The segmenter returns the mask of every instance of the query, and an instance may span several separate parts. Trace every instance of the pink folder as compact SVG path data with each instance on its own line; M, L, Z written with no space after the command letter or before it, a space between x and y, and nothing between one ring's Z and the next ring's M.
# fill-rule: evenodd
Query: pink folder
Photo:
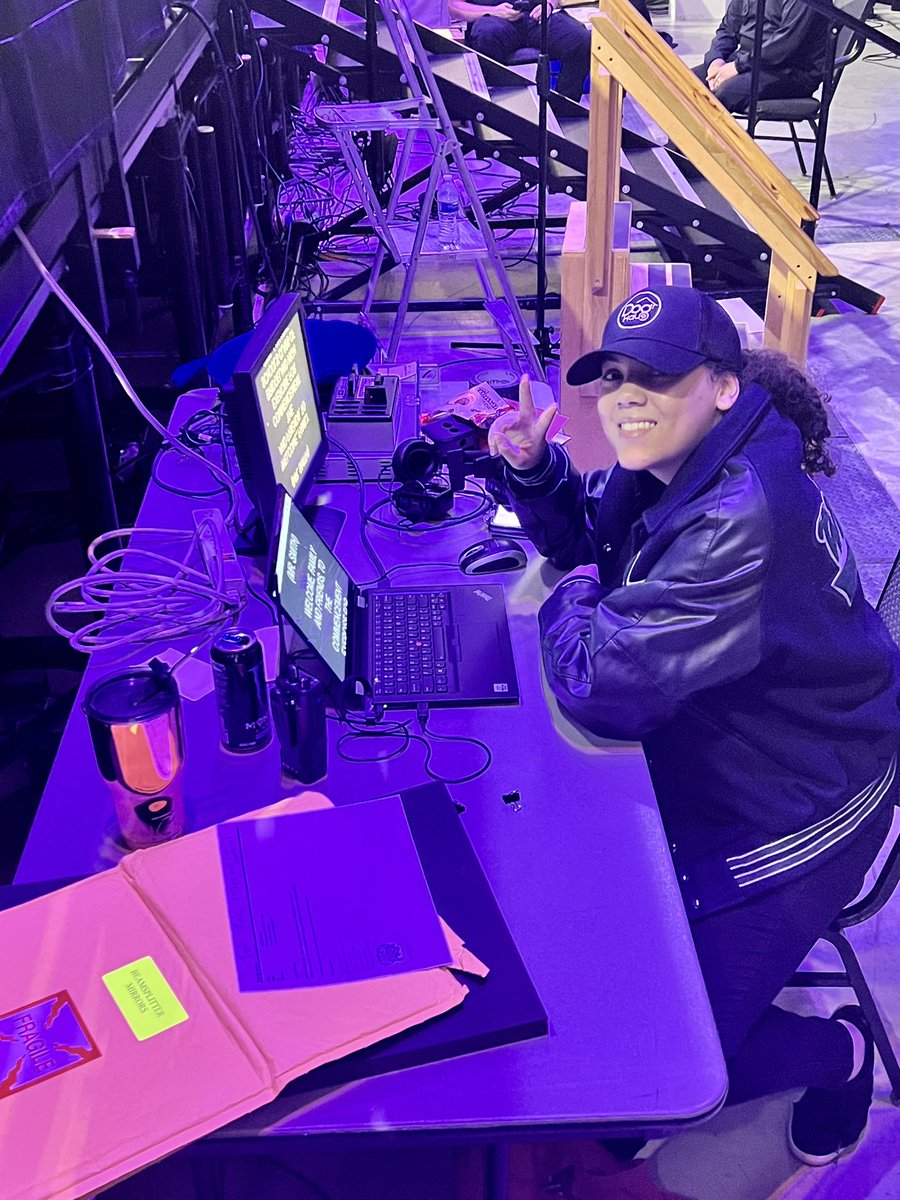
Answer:
M331 987L284 991L238 992L214 827L162 846L133 853L114 869L0 914L0 1175L3 1200L74 1200L91 1194L274 1098L286 1083L312 1069L459 1005L467 990L446 967ZM325 797L310 792L248 816L266 816L328 805ZM454 966L480 975L487 971L447 929Z

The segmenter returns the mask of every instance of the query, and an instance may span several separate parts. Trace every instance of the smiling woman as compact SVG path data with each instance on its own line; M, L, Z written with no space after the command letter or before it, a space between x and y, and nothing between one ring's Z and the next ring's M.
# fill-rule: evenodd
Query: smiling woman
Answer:
M626 470L645 470L665 484L670 483L681 465L738 398L740 387L736 373L715 373L710 365L704 364L684 374L667 374L622 355L612 354L605 361L600 381L599 416L606 435L616 453L619 464Z
M828 1020L786 1012L772 1002L819 936L858 889L890 826L900 728L900 663L893 642L863 596L852 551L812 474L831 471L823 397L796 366L772 351L742 355L737 331L723 308L693 289L666 288L634 294L610 316L600 348L577 360L567 377L576 386L599 380L598 415L618 457L616 467L582 476L545 436L556 407L537 413L524 380L517 412L498 419L488 435L491 451L505 460L508 487L523 529L542 553L561 569L591 568L564 579L540 611L541 651L548 684L572 718L602 736L642 740L728 1067L730 1104L798 1086L808 1089L794 1107L789 1138L799 1158L816 1165L833 1160L863 1135L872 1093L872 1038L859 1009L845 1006Z

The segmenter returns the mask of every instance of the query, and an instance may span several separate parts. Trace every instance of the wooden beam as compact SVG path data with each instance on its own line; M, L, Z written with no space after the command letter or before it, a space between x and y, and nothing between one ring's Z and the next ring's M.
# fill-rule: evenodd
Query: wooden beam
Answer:
M608 286L613 236L613 207L619 199L623 92L619 84L599 63L596 54L592 58L587 185L587 225L591 234L585 245L589 281L594 293L601 294ZM592 36L595 43L598 35L594 32Z
M601 0L600 12L607 15L632 45L642 61L648 62L669 81L669 87L691 98L696 106L702 98L705 120L712 123L718 135L741 162L741 168L753 172L774 198L784 205L798 222L817 219L817 212L777 168L755 141L751 139L693 73L636 11L628 0Z
M774 192L771 180L763 181L733 151L734 145L762 153L697 79L672 55L673 61L685 74L674 71L672 79L666 73L669 66L644 57L643 47L635 44L605 14L593 19L597 35L593 45L593 54L679 146L682 151L799 278L805 280L811 275L838 275L838 270L803 232L789 214L781 195ZM602 0L613 8L624 0ZM669 50L661 42L655 58ZM810 209L804 201L801 212Z
M560 405L569 422L565 430L571 439L566 448L572 460L582 470L611 465L614 456L596 415L596 387L586 392L565 382L568 369L577 358L598 346L608 314L619 300L623 277L627 279L630 242L630 204L625 205L624 234L621 212L616 220L619 203L623 90L593 55L591 77L587 202L572 204L567 220L561 271L561 358Z
M585 281L586 261L585 253L587 204L582 201L573 201L567 215L561 255L560 320L560 379L559 396L561 409L568 415L578 395L578 389L566 383L566 375L573 362L590 349L585 322L587 285Z
M587 250L594 235L590 222L588 202L573 202L568 215L562 253L561 282L560 408L569 419L565 432L571 437L566 452L580 470L611 466L616 459L612 448L602 431L596 411L597 388L595 384L582 387L570 386L566 380L568 369L576 359L600 346L603 329L610 312L631 293L630 250L630 203L618 201L612 209L612 243L604 269L607 286L596 289L589 271Z
M808 348L808 338L813 296L813 284L800 279L780 257L774 254L770 266L764 323L763 345L767 348L780 349L797 363L801 368L805 366Z

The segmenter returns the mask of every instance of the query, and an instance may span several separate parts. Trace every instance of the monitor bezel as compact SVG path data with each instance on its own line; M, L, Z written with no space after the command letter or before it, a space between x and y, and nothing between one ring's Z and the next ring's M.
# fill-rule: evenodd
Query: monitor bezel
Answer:
M245 490L258 513L267 537L271 535L271 522L277 490L282 486L273 466L257 384L258 375L274 345L296 316L299 325L301 341L309 371L314 413L320 433L319 444L313 452L300 486L290 494L295 503L301 504L313 486L328 452L327 435L311 358L301 297L296 293L288 293L268 305L239 356L228 385L223 390L226 419L231 429Z

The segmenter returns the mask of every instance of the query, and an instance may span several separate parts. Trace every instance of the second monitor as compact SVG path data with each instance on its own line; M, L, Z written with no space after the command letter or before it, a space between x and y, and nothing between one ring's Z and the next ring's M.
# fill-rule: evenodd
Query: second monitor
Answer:
M300 296L292 293L276 299L267 307L241 353L230 382L223 391L225 415L233 439L245 489L256 510L268 539L277 490L281 486L296 502L301 502L310 488L324 459L326 448L313 372L305 333Z

